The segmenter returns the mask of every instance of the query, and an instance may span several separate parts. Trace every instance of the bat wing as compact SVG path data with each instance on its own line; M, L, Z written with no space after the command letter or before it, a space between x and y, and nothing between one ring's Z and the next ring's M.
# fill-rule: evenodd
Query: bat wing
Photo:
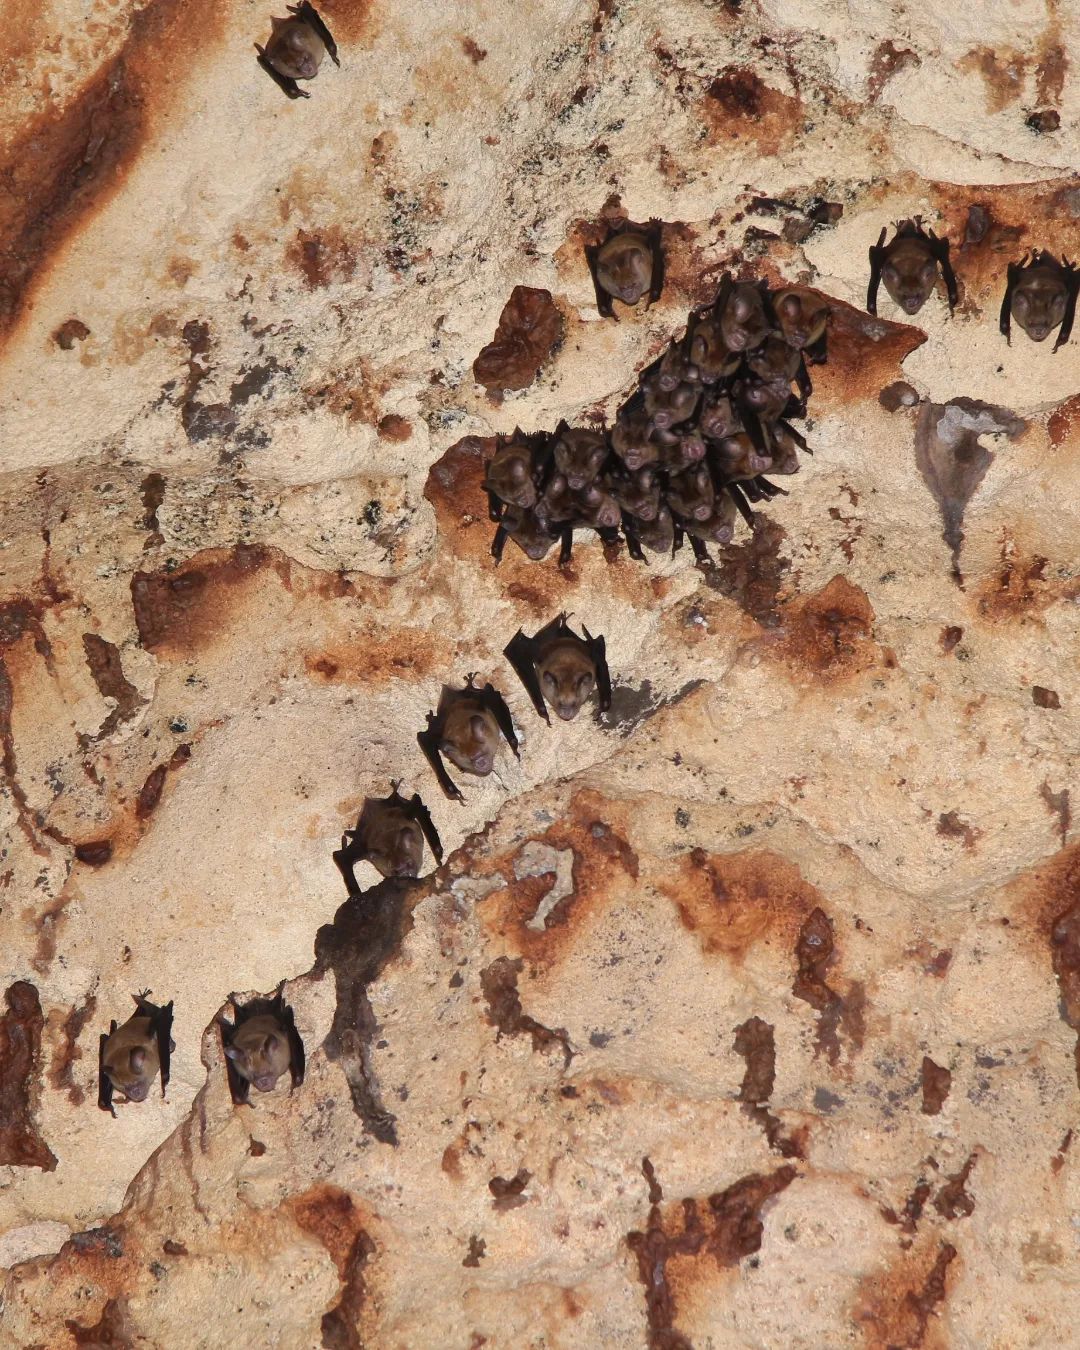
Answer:
M102 1033L99 1040L98 1099L98 1105L100 1109L107 1111L115 1118L116 1113L112 1103L113 1085L105 1070L105 1049L110 1035L117 1030L117 1022L112 1020L109 1033Z
M559 530L559 537L561 541L558 562L559 567L565 567L570 561L572 555L573 539L573 528L572 524L566 524Z
M152 1024L157 1040L159 1060L161 1088L163 1097L170 1078L172 1039L171 1034L173 1019L173 1000L156 1011Z
M427 729L417 734L417 741L436 777L438 784L447 797L460 802L464 800L460 790L449 776L444 764L439 747L439 735L441 728L441 719L429 713L429 725Z
M950 312L954 311L958 298L958 291L957 280L950 259L950 246L948 238L940 238L930 229L928 235L934 255L939 263L946 286L949 304Z
M645 236L649 244L652 255L652 272L649 293L649 306L659 300L662 292L664 280L664 255L662 245L662 223L657 219L650 219L645 230Z
M284 1004L284 1012L281 1019L286 1031L290 1050L290 1069L291 1081L294 1088L302 1084L305 1076L306 1060L304 1045L296 1026L293 1010Z
M303 0L298 7L288 6L290 10L313 29L323 43L328 53L336 66L340 66L336 44L330 32L322 18L312 5L307 0Z
M347 892L350 897L358 896L361 892L355 877L354 866L356 861L360 860L362 854L354 841L355 836L351 836L351 832L347 832L342 838L340 849L333 852L332 858L340 873L346 886Z
M606 645L603 635L594 638L583 625L584 638L595 667L598 704L600 711L607 711L611 702L611 690L610 675L606 657Z
M440 837L434 825L430 812L418 794L414 793L406 808L419 826L438 864L442 864L443 850Z
M716 314L720 314L726 306L729 297L733 286L733 280L730 272L725 272L721 279L720 286L712 307Z
M509 709L503 697L491 684L487 683L482 690L478 690L478 696L485 709L490 712L495 719L503 736L516 757L520 758L518 742Z
M586 245L584 250L593 282L598 312L602 317L611 317L617 319L613 309L611 298L601 285L597 272L597 259L600 245Z
M264 49L255 43L258 54L258 63L290 99L306 98L310 96L308 92L300 89L296 81L290 77L284 75L276 69L266 57Z
M1015 263L1009 263L1007 271L1007 283L999 317L999 329L1011 345L1011 308L1013 291L1017 280L1023 268Z
M529 638L519 629L504 650L504 655L514 670L526 691L538 715L550 726L550 718L542 693L535 666L538 653L536 639Z
M1069 340L1074 322L1078 291L1080 291L1080 273L1074 265L1063 259L1064 280L1068 290L1066 306L1059 332L1054 348L1055 352Z
M223 1018L219 1018L218 1023L221 1037L228 1084L232 1101L236 1105L249 1104L250 1083L235 1069L232 1059L224 1052L231 1042L232 1034L243 1019L238 1005L233 1002L237 1020L231 1024Z
M869 313L877 315L877 297L881 276L881 272L885 251L884 246L887 230L883 227L876 245L872 245L869 250L869 259L871 267L871 271L867 295L866 308Z

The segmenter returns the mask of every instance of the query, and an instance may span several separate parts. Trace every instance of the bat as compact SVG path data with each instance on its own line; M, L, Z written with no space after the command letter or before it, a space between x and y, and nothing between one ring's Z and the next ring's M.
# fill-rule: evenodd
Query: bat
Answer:
M484 777L492 772L501 735L516 756L520 758L518 743L509 710L501 694L489 683L479 690L474 684L475 675L469 674L464 688L458 689L443 685L437 709L427 715L427 728L417 734L417 740L444 793L453 800L463 801L463 796L448 774L442 759L443 754L462 772Z
M530 638L519 629L505 649L504 654L523 684L538 715L549 725L548 704L561 720L569 721L576 717L585 701L595 688L599 710L606 711L611 701L611 686L603 636L593 637L584 626L580 637L569 627L565 612Z
M314 80L325 57L328 53L335 65L340 66L335 42L321 17L308 0L302 0L302 4L286 6L291 18L271 18L272 32L265 48L256 43L258 63L290 99L309 97L309 93L299 88L297 80Z
M235 1016L230 1024L223 1016L218 1019L231 1098L235 1105L249 1104L249 1092L252 1085L260 1092L270 1092L286 1070L290 1072L292 1089L304 1082L305 1056L304 1046L296 1027L292 1010L284 1001L281 985L272 999L256 997L243 1006L238 1003L235 995L229 995Z
M939 267L946 286L950 311L954 310L957 300L957 282L949 258L949 240L936 237L932 229L924 229L920 218L898 222L893 239L885 245L886 229L882 229L877 244L870 247L869 254L871 273L867 297L867 311L876 315L879 283L883 282L890 297L907 315L913 315L921 309L934 289Z
M1055 352L1069 340L1074 319L1078 291L1080 287L1080 273L1074 264L1063 258L1060 262L1045 250L1036 250L1018 263L1009 263L1006 290L1000 314L999 328L1011 346L1011 319L1015 319L1032 341L1041 342L1060 324L1060 330L1054 348Z
M654 219L643 225L628 221L608 226L607 237L600 245L586 245L585 252L593 282L598 312L603 317L617 318L611 302L615 298L632 307L648 294L647 307L659 299L663 288L664 262L661 240L662 224Z
M366 859L385 877L417 877L422 864L425 838L438 864L442 862L443 853L441 841L428 810L417 793L407 800L400 795L395 784L387 798L366 798L355 829L343 833L340 849L333 853L333 859L342 875L350 895L360 895L354 872L355 863Z
M170 1077L170 1054L175 1047L171 1037L173 1002L160 1007L148 1001L149 989L140 994L132 996L137 1010L121 1027L112 1019L109 1033L101 1033L99 1047L98 1106L114 1116L113 1093L118 1091L130 1103L146 1100L153 1077L159 1076L163 1096Z

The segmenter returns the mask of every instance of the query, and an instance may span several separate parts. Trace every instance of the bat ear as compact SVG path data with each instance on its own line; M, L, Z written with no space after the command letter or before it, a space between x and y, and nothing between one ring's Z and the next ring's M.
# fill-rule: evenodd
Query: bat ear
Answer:
M735 319L741 321L747 318L750 313L750 303L744 296L740 296L734 303L732 308Z
M224 1052L228 1059L235 1061L241 1059L242 1053L240 1049L233 1045L225 1045Z
M484 735L486 728L486 722L484 718L477 714L470 717L470 727L474 735L479 738Z
M269 1056L273 1054L277 1047L279 1042L278 1036L273 1033L268 1033L264 1039L263 1048L264 1055Z
M129 1061L131 1069L136 1074L141 1073L145 1062L145 1050L137 1047L130 1052Z

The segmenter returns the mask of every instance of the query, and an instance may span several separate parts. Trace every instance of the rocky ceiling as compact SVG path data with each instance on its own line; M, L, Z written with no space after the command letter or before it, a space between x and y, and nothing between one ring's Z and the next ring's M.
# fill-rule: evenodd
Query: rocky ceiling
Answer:
M18 1347L723 1347L1059 1347L1074 1343L1077 1316L1077 1030L1080 1026L1080 860L1073 817L1080 731L1080 346L1003 340L997 322L1007 265L1034 247L1080 256L1078 10L1060 0L943 6L924 0L541 0L525 7L323 0L341 56L293 103L255 65L273 9L250 0L12 0L0 40L0 485L3 1014L0 1018L0 1341ZM643 565L580 534L571 564L492 558L476 437L608 416L725 272L810 285L833 299L833 330L805 429L815 457L708 568L684 551ZM544 726L501 655L516 628L536 629L563 609L606 638L615 691L609 715ZM454 804L441 795L414 739L441 687L475 670L506 692L523 745ZM348 902L330 854L363 801L399 779L431 805L448 861L416 885L358 871L366 894ZM270 993L282 980L308 1054L304 1083L233 1106L216 1023L230 993ZM918 214L951 241L961 298L953 316L939 293L910 321L890 301L866 316L867 250L885 224ZM634 219L662 219L667 277L659 303L599 318L582 242L615 198ZM145 988L176 1006L166 1095L97 1110L98 1038ZM561 335L528 388L492 394L471 368L517 284L550 291Z

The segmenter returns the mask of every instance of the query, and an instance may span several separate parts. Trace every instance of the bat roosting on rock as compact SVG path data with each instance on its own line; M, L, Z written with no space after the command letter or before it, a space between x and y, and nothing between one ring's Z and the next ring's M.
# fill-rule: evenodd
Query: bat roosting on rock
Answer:
M547 706L551 706L561 720L573 720L595 687L599 707L602 712L610 706L611 689L603 636L593 637L585 628L581 638L568 625L564 613L531 637L526 636L520 629L505 649L505 655L522 682L539 716L550 724Z
M140 1102L146 1099L153 1077L160 1076L162 1096L170 1077L170 1053L174 1046L171 1036L173 1002L160 1007L148 1002L149 989L133 996L137 1011L120 1027L113 1019L109 1033L101 1034L99 1047L98 1106L115 1116L112 1100L114 1090L121 1093L127 1101Z
M272 32L265 48L255 44L258 55L258 63L290 99L310 97L307 92L299 88L297 80L315 80L325 55L329 54L335 65L340 65L335 42L321 17L308 0L302 0L301 4L287 6L291 18L271 18Z
M427 808L417 793L407 800L395 788L387 798L366 798L355 829L343 835L340 849L334 852L333 858L343 877L350 895L360 894L353 871L357 861L367 860L385 877L417 877L422 864L425 838L437 862L441 863L443 855L441 841Z
M249 1090L252 1083L259 1092L272 1091L279 1079L288 1069L293 1088L304 1082L305 1054L302 1041L296 1028L292 1009L285 1003L280 986L273 999L256 998L242 1006L230 995L234 1016L232 1024L220 1017L219 1023L230 1091L234 1104L249 1104Z
M428 714L428 727L417 735L417 739L444 793L454 800L463 801L462 794L449 776L442 759L443 754L462 772L484 777L492 772L501 734L515 755L519 757L518 743L509 710L500 693L489 683L481 689L475 688L473 675L469 675L463 690L443 686L436 712Z

